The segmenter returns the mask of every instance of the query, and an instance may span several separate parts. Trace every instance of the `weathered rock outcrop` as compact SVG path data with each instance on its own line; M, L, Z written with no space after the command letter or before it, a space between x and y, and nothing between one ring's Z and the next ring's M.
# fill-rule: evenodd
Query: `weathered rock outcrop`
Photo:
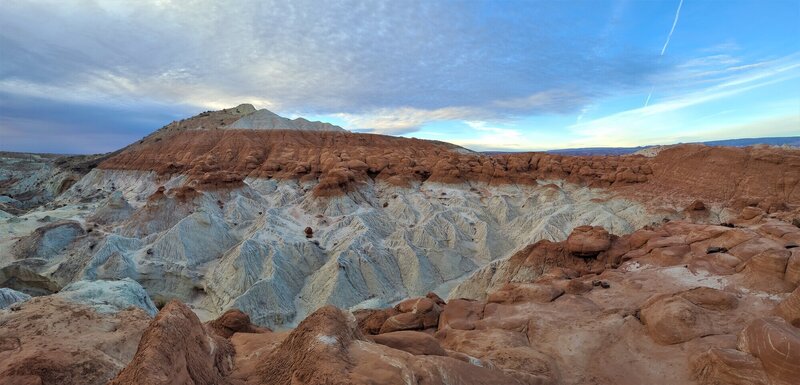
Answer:
M798 329L790 324L795 318L797 286L787 275L793 247L785 248L800 233L800 229L765 215L748 219L738 218L735 226L721 226L675 221L616 237L594 258L586 259L566 251L567 243L540 242L508 258L491 264L475 273L451 293L451 298L441 313L437 337L445 349L453 349L491 363L489 352L517 344L527 349L514 333L523 333L540 348L539 366L557 374L566 384L591 382L623 384L652 383L749 384L789 384L797 378L796 342ZM761 318L772 312L784 318ZM451 299L461 296L473 297L479 300ZM609 367L629 369L612 372ZM579 229L582 237L589 228Z
M780 318L761 318L753 321L740 333L738 344L739 350L751 354L759 359L772 383L779 385L786 385L795 384L800 376L800 330L788 324Z
M640 204L622 199L611 199L603 192L573 185L515 186L462 185L458 187L429 182L405 189L381 182L369 182L355 194L319 199L309 192L311 184L251 178L235 189L207 191L185 186L185 175L164 180L152 173L125 171L94 170L75 186L64 199L70 203L82 196L79 191L102 185L109 195L121 194L136 209L121 222L94 220L90 231L52 259L26 268L57 283L55 290L76 280L117 280L128 277L140 282L158 305L175 298L207 311L212 318L233 307L248 313L255 324L271 327L293 324L318 307L330 303L343 308L380 306L437 289L444 296L446 285L490 261L507 255L523 244L543 239L563 240L573 227L590 222L605 227L610 233L621 234L662 218L661 214L647 213ZM305 228L312 228L312 237L308 239ZM63 215L76 215L66 209Z
M157 309L142 286L130 278L117 281L100 280L96 281L78 281L70 284L62 289L56 296L69 301L87 305L93 308L99 313L114 313L132 307L136 307L141 309L151 316L156 315Z
M217 319L207 322L206 326L212 330L218 335L224 338L229 338L236 333L261 333L270 332L271 330L267 328L260 327L251 323L249 315L246 314L237 309L232 309L227 311Z
M374 344L366 341L358 331L353 316L332 307L325 307L312 314L305 320L266 358L256 371L257 380L252 383L269 384L385 384L406 383L409 378L416 379L419 383L432 384L487 384L492 383L515 384L547 384L547 378L543 376L516 375L502 370L480 367L444 355L444 351L431 337L424 337L415 332L395 332L375 337L383 344Z
M0 288L0 309L4 309L16 303L23 302L30 299L31 296L17 291L9 288Z
M151 317L136 307L110 314L101 314L89 307L52 296L34 298L19 305L17 311L0 310L0 384L6 385L31 384L96 385L104 385L131 361L136 351L136 346Z
M79 223L72 221L64 221L47 224L38 228L30 235L21 239L14 246L14 252L19 259L35 258L49 260L60 253L71 243L78 237L86 233Z
M231 384L226 378L233 369L234 348L228 340L205 328L194 313L188 307L178 302L174 301L167 304L155 317L144 332L135 355L130 363L108 385L155 385L159 384L212 385Z
M786 322L800 329L800 284L793 292L776 307L775 314L783 318Z
M233 310L203 325L188 307L176 302L169 303L146 328L135 356L111 384L143 383L230 384L396 384L411 378L425 384L553 384L572 383L657 384L790 384L797 376L798 329L779 317L762 318L772 312L791 318L795 291L768 293L758 287L774 288L786 283L786 273L771 268L745 269L747 262L785 249L781 240L794 239L800 228L786 228L776 219L764 217L755 222L732 227L674 221L621 236L609 236L610 242L592 250L593 257L579 256L569 250L568 242L542 242L497 264L492 277L490 288L486 300L452 299L446 302L433 293L401 301L391 308L358 310L355 315L328 305L309 315L292 331L274 332L254 326L244 312ZM599 229L580 228L576 232L582 237L589 233L607 235ZM27 372L13 372L15 381L28 380ZM114 365L90 369L108 375ZM686 247L681 253L665 253L681 245ZM708 252L711 247L728 250ZM62 301L56 295L47 300Z
M492 292L499 291L494 295L493 302L507 302L527 296L531 298L554 298L563 293L539 286L519 286L511 283L524 282L532 282L550 272L554 274L551 278L562 279L588 273L598 273L609 267L618 266L620 262L612 258L620 252L612 248L612 237L601 227L582 226L575 229L564 242L554 242L543 240L528 246L506 259L493 262L476 272L467 280L458 285L451 294L451 298L461 297L483 299ZM621 242L615 238L615 242Z
M686 342L699 337L718 334L728 334L736 330L726 330L724 318L728 316L720 312L736 309L738 302L735 295L712 288L704 287L699 287L673 295L655 297L641 307L641 320L647 328L649 335L657 342L661 344L673 344Z
M574 229L566 241L566 249L570 254L581 257L590 258L595 257L602 252L608 250L611 245L611 236L603 227L581 226Z

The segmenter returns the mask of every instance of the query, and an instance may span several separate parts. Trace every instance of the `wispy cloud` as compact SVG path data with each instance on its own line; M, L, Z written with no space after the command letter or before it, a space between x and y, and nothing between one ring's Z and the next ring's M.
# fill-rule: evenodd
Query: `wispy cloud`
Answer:
M584 105L588 99L586 95L575 91L557 90L547 90L524 97L498 100L489 102L485 107L475 107L463 106L432 109L425 109L408 107L375 109L362 113L342 113L334 114L337 118L342 119L347 127L355 131L398 135L411 133L420 129L424 124L439 121L465 121L469 124L473 124L481 120L504 121L517 114L526 113L562 113L574 111ZM480 130L476 124L475 129Z
M469 135L467 139L462 138L453 140L454 143L470 149L479 151L504 149L502 150L521 150L530 149L533 144L525 136L521 130L513 128L502 127L481 121L466 121L465 123L475 134Z
M683 0L680 0L671 28L669 32L666 40L661 50L659 57L663 57L665 53L674 32L680 16L680 12L683 4ZM644 104L645 108L649 103L655 88L655 85L652 85Z
M404 107L393 109L379 109L360 114L338 113L333 115L345 122L345 126L356 132L362 132L400 135L415 132L424 124L437 121L443 121L486 118L492 116L492 112L480 108L458 107L449 107L430 110Z
M800 77L800 59L796 54L779 60L768 61L751 66L748 71L728 70L733 75L724 77L716 84L692 90L650 105L618 112L593 120L581 122L569 127L579 138L573 144L577 145L598 144L636 145L647 144L644 140L657 141L657 135L652 135L659 130L677 132L683 131L678 126L677 113L704 104L739 95L752 90ZM681 120L684 125L688 122Z
M244 0L232 8L211 0L187 2L93 0L69 4L58 0L8 1L0 9L0 53L0 90L10 95L38 96L70 103L127 104L143 102L191 104L201 109L218 108L248 101L281 112L374 116L375 126L365 126L369 118L360 118L356 127L376 129L414 126L395 117L378 117L380 111L425 110L431 115L447 114L447 109L481 109L496 116L546 112L562 113L579 110L583 102L625 86L636 86L657 70L649 57L637 48L596 51L592 30L575 30L561 21L575 12L596 12L597 5L577 4L568 8L555 4L529 3L490 7L480 2L437 2L347 1L323 3L305 0L275 1ZM564 33L570 33L569 48L562 43Z

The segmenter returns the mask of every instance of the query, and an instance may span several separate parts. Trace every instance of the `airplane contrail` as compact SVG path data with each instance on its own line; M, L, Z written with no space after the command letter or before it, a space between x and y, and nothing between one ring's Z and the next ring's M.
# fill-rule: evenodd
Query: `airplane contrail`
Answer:
M659 57L663 56L669 44L679 19L680 13L681 7L682 9L683 0L680 0L675 16L673 23L664 45L660 53ZM647 107L651 98L655 86L652 86L644 105L646 107Z
M680 0L671 29L666 40L664 45L661 51L660 56L663 56L667 48L674 31L678 21L679 20L680 12L683 2L683 0Z

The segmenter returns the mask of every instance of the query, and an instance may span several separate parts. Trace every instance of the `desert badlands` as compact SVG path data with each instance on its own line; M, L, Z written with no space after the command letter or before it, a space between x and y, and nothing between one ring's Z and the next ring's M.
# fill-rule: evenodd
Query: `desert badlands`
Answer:
M679 145L623 156L568 156L545 153L481 154L444 142L350 132L331 124L286 118L245 104L175 122L124 148L106 155L65 157L12 153L0 153L0 384L287 384L705 384L800 385L800 149L787 147L754 146L744 148Z

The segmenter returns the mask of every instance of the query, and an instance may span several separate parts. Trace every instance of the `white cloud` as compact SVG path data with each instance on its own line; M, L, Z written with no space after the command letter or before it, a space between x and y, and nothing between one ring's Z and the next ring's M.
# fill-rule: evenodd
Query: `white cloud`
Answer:
M537 4L516 4L512 10L494 12L492 22L505 27L488 29L473 21L483 12L479 4L431 2L387 2L244 1L231 5L210 0L180 1L161 0L126 2L111 0L89 0L77 3L50 0L8 1L0 9L0 49L5 55L0 67L0 81L18 81L50 89L46 94L103 104L108 99L145 99L161 103L193 104L209 108L252 100L262 100L278 110L371 115L383 109L413 108L437 114L448 108L486 109L497 115L544 111L561 112L578 110L582 102L623 84L636 84L654 70L646 56L627 50L623 61L618 51L592 52L592 31L579 32L551 20L565 11L562 7ZM586 37L573 40L567 50L557 41L564 30ZM8 86L0 91L12 94L16 89ZM391 127L400 124L381 121L379 125ZM69 93L79 85L79 96ZM554 90L570 90L569 96Z
M528 96L520 98L514 98L495 101L492 105L506 109L520 111L549 112L570 112L582 105L587 101L588 97L585 93L560 89L550 89L532 94Z
M690 124L680 116L680 111L696 106L734 96L765 86L800 77L800 63L794 56L753 66L751 72L741 72L734 76L728 77L721 83L699 89L646 106L623 111L588 121L583 121L569 127L578 138L572 143L576 146L632 146L655 143L659 143L677 138L684 129L683 125ZM659 132L673 132L677 136L669 137L660 137ZM722 130L731 133L733 129L723 127ZM700 127L696 131L700 136Z
M451 107L429 110L407 107L389 109L389 108L374 110L361 114L338 113L333 115L345 121L347 128L359 131L389 134L402 134L416 131L424 124L436 121L474 119L491 114L483 109L464 107Z

